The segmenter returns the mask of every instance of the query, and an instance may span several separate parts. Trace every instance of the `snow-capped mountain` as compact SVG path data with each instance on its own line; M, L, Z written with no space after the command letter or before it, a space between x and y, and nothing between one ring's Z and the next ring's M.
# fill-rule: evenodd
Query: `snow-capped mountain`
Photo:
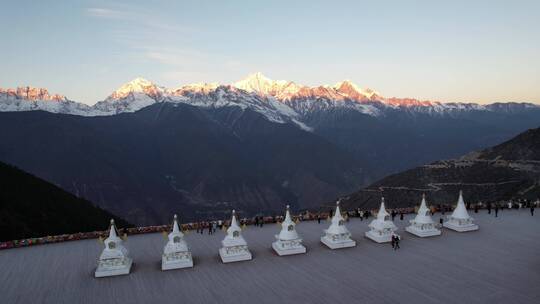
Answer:
M195 106L208 107L225 107L234 106L259 112L272 121L282 123L293 122L305 129L310 129L306 124L306 117L322 111L350 110L375 117L383 116L390 111L399 111L411 114L451 115L471 111L518 112L528 108L535 108L539 106L528 103L510 103L487 105L482 105L471 103L445 103L419 100L410 98L386 98L376 91L368 88L362 89L347 79L332 86L326 85L311 87L284 80L272 80L259 73L255 73L231 85L222 85L215 83L207 83L191 84L172 89L162 87L142 78L137 78L123 85L104 100L90 106L72 101L61 95L50 95L46 89L26 87L14 89L0 89L0 112L42 110L51 112L87 116L102 116L136 111L153 104L160 102L185 103Z
M64 96L58 94L50 95L47 89L42 88L24 87L20 87L15 89L4 89L0 88L0 112L9 112L24 111L41 110L49 112L56 113L79 115L86 115L92 112L92 107L84 104L69 100Z

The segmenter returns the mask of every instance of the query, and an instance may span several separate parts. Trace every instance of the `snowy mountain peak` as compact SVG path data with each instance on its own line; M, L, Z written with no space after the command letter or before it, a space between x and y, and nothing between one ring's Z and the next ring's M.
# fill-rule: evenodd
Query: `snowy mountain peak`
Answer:
M31 101L62 101L67 100L65 96L57 94L50 95L47 89L43 88L38 88L28 86L24 87L18 87L15 89L10 88L6 89L0 88L0 94L6 99L21 99Z
M157 98L161 96L164 90L153 83L143 78L139 77L123 85L118 89L111 94L108 99L115 99L113 100L124 98L133 93L140 93L145 94L153 98Z
M254 92L263 95L279 95L285 88L289 87L289 91L293 87L298 87L294 83L282 80L275 81L268 78L261 73L257 72L249 75L244 79L233 84L234 87L244 90L248 92Z
M170 90L171 94L176 96L181 95L185 92L203 93L206 94L216 90L220 85L217 83L192 83L194 84L190 84L182 86L176 89Z
M334 85L334 88L340 93L352 99L361 101L364 100L370 100L374 97L380 97L380 95L375 91L368 88L366 89L362 89L349 80L345 80Z

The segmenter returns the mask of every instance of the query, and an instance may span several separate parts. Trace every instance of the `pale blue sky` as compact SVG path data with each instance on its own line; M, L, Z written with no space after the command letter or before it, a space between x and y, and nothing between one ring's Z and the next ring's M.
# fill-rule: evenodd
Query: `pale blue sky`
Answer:
M409 97L445 101L470 101L483 103L497 101L529 101L540 103L540 1L268 1L2 1L0 15L0 32L2 39L0 50L0 88L27 85L46 87L53 93L61 93L72 99L92 104L103 99L123 83L140 76L167 87L174 87L193 82L210 82L231 83L257 70L273 79L285 79L308 85L331 84L348 78L360 86L373 88L385 96Z

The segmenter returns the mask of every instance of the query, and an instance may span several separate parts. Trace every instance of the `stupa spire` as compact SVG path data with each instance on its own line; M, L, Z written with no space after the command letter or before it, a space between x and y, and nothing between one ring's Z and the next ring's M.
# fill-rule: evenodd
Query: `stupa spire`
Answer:
M381 219L384 220L385 218L385 217L389 216L389 214L386 210L385 205L385 200L383 196L381 199L381 203L379 211L377 215L377 219Z
M173 230L172 232L177 234L181 233L179 228L177 219L177 217L178 219L177 214L174 214L173 226Z
M288 205L286 205L286 215L284 221L285 222L292 222L292 220L290 214L290 206Z
M233 228L238 228L239 230L239 225L238 225L236 217L236 213L234 209L232 210L232 214L231 223L229 229L235 227Z
M111 219L110 222L110 227L109 238L114 239L118 238L118 237L115 225L114 219Z

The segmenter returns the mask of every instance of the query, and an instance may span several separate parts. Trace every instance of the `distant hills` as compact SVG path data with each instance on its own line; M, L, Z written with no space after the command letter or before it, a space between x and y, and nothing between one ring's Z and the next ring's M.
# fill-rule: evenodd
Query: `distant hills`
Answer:
M49 183L9 165L0 162L0 182L2 186L0 192L0 241L37 237L70 233L104 230L108 227L109 220L114 217L121 227L127 227L128 223L93 205L89 202L79 198Z
M540 128L529 130L503 143L490 148L468 154L456 159L438 161L433 163L388 176L357 192L345 197L343 204L350 208L374 208L379 204L381 196L384 196L388 206L393 207L413 206L418 204L424 192L431 204L455 204L459 190L463 189L466 200L472 202L494 202L511 199L526 199L535 200L540 198Z
M470 103L444 103L406 98L389 98L372 89L363 89L346 80L333 85L307 86L288 81L272 80L257 72L242 80L229 85L203 83L164 88L142 78L138 78L120 87L103 100L91 106L73 101L61 95L52 95L46 90L27 87L15 89L0 89L0 144L0 160L23 169L136 224L160 224L169 220L172 213L180 213L183 220L208 219L225 216L233 207L246 215L280 213L286 203L297 209L313 209L328 201L361 188L387 175L440 159L448 159L500 143L526 130L540 125L540 107L530 103L497 103L486 105Z

